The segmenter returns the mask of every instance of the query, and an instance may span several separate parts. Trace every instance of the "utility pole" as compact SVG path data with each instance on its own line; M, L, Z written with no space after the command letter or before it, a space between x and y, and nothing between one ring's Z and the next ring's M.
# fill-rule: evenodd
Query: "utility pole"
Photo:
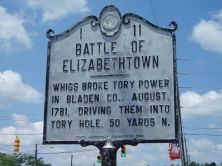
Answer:
M178 81L177 70L176 59L174 63L175 67L175 72L176 72L175 76L176 76L175 80L176 90L175 88L176 92L176 119L178 123L178 129L177 127L178 132L179 146L181 150L181 156L182 166L187 166L186 164L185 157L186 159L184 148L183 134L182 121L181 112L180 99L179 88Z
M186 142L186 138L184 136L184 143L185 149L186 159L186 163L188 166L189 162L188 151Z
M37 152L38 154L37 147L37 143L35 146L35 166L37 166Z
M71 166L73 166L73 153L71 156Z

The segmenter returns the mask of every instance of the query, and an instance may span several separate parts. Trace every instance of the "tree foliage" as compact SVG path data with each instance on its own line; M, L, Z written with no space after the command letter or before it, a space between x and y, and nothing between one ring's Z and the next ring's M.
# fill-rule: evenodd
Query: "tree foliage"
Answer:
M35 157L32 155L27 155L21 154L15 155L11 155L3 153L0 153L0 166L34 166L35 164ZM51 164L45 164L43 160L41 159L43 158L38 158L37 161L37 166L51 166Z
M218 165L214 162L208 163L199 163L192 161L194 162L192 162L188 165L186 166L222 166L222 161L220 165ZM175 165L176 164L172 164L169 166L179 166L179 164Z
M196 162L192 162L188 165L191 166L216 166L216 163L214 162L210 163L206 163L202 164Z

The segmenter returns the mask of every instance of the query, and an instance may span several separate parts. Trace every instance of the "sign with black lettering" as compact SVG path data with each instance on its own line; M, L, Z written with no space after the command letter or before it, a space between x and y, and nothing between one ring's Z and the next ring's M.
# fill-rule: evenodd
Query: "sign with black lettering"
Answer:
M162 28L154 25L140 16L130 13L126 14L122 16L117 8L113 6L106 6L101 12L100 17L92 16L87 17L68 30L58 35L53 35L51 28L47 33L48 41L48 54L46 84L46 92L44 122L44 136L43 141L45 144L56 143L80 143L80 141L104 141L109 138L113 141L124 141L137 140L140 142L168 142L176 139L175 100L175 86L174 82L175 78L175 37L174 32L177 27L173 21L174 29Z

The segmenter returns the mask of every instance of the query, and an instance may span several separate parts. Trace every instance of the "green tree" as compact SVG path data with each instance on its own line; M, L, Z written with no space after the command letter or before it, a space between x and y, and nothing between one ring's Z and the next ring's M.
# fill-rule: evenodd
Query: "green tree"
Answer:
M188 165L191 166L199 166L201 165L195 162L192 162Z
M206 163L202 164L196 162L192 162L188 165L191 166L216 166L216 163L214 162L210 163Z
M34 166L35 164L35 159L33 155L23 155L25 154L21 155L22 154L18 155L11 155L3 153L0 153L0 166L21 166L21 164L25 165ZM47 164L41 159L43 158L38 158L37 161L37 166L51 166L51 164Z

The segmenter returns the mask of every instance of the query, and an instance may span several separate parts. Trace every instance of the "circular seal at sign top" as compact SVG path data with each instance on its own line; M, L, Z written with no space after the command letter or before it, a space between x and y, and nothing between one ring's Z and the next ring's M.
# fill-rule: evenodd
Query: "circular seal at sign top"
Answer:
M102 33L106 36L110 37L113 36L119 31L121 23L121 15L119 11L116 7L111 5L112 6L106 6L102 11L100 15L100 29Z
M116 17L115 13L110 13L109 15L105 16L102 22L102 25L104 29L108 30L112 30L116 28L119 24L119 20L117 16Z

